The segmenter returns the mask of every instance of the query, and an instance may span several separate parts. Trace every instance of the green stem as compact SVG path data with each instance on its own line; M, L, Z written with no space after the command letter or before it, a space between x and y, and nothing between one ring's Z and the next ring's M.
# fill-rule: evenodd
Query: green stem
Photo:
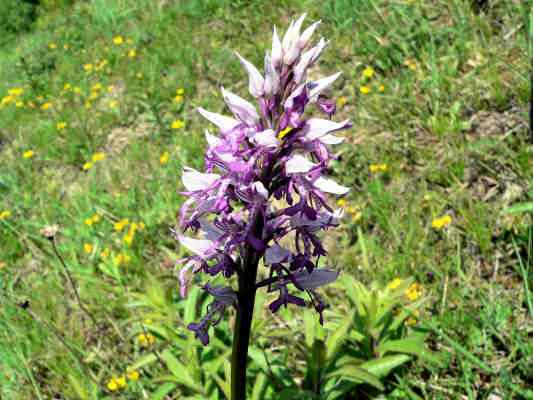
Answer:
M255 282L257 273L258 261L253 257L249 257L252 258L247 264L239 277L238 306L234 331L231 365L231 400L246 400L246 373L248 352L256 290Z

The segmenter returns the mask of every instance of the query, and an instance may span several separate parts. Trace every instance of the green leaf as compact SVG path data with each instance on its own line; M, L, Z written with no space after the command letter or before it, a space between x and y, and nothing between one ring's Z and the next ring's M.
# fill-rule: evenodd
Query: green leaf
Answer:
M522 203L519 203L501 210L505 214L513 214L529 212L533 212L533 202L526 202Z
M152 400L161 400L165 399L167 395L173 391L176 387L177 386L175 383L169 382L162 385L153 393L152 394L150 398Z
M402 354L400 355L396 355L386 356L379 359L368 361L360 365L359 367L364 369L373 374L381 378L386 376L395 368L405 363L411 359L411 357L407 355Z
M151 364L157 361L158 360L155 354L151 353L149 353L139 359L134 363L130 366L130 369L135 370L139 369L143 367Z
M328 338L326 342L326 347L327 351L326 354L326 358L329 362L338 352L340 347L347 338L351 327L352 327L353 318L352 315L347 315L337 328Z
M250 400L261 400L261 399L263 395L266 384L266 375L262 373L258 373L253 386L252 394Z
M346 365L331 373L327 377L332 377L339 376L343 379L348 380L355 383L365 383L370 385L376 388L381 391L385 389L379 378L365 369L354 365Z
M389 352L396 353L402 353L416 355L422 358L427 352L424 343L424 337L413 337L404 339L396 340L391 340L383 342L376 348L377 352L384 355Z
M175 381L189 388L199 392L202 392L201 386L195 383L186 366L181 363L171 352L170 350L166 350L161 354L161 358L165 363L174 377L176 378Z

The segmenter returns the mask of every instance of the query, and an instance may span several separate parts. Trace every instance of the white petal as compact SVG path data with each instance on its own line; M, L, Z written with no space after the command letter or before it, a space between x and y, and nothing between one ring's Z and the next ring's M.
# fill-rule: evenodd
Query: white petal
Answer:
M304 83L300 85L295 89L293 91L289 96L286 101L285 100L284 107L285 109L289 109L293 107L294 103L294 99L300 95L301 95L305 87L305 83Z
M250 103L244 99L233 93L226 90L222 87L221 89L223 97L226 103L234 115L250 127L258 123L259 116L254 106Z
M299 39L299 43L300 48L305 48L314 32L319 25L320 25L321 21L317 21L308 27L301 35Z
M273 31L272 50L271 54L272 58L272 62L275 66L279 66L281 63L283 54L282 45L275 26L274 27Z
M230 131L240 124L241 122L233 118L229 117L219 114L208 111L200 107L196 108L200 114L205 118L211 122L219 127L222 132L226 132Z
M255 97L261 97L263 94L264 79L260 73L254 65L242 57L241 57L239 53L236 53L237 56L249 75L249 92Z
M312 48L302 54L298 63L294 68L294 78L297 83L302 81L305 75L307 69L310 65L316 51L316 48Z
M308 172L313 168L318 165L312 162L302 155L296 154L291 157L285 164L286 173L289 174L300 173L304 173Z
M316 98L317 100L319 94L331 85L341 74L341 72L332 75L318 80L311 83L310 83L314 87L310 90L309 95L310 101L316 101Z
M189 191L197 191L206 189L218 179L220 178L220 175L211 173L201 173L193 169L185 169L182 175L182 181L185 187Z
M258 145L268 147L275 147L279 145L279 141L276 136L275 132L271 129L270 129L259 132L254 132L250 137L251 140Z
M209 240L201 239L195 239L179 235L178 234L178 239L181 245L182 245L191 252L203 258L207 256L213 248L213 242Z
M337 130L342 129L349 125L349 119L341 122L337 122L329 120L316 118L312 118L307 121L308 130L305 135L306 139L310 140L314 140L319 138L329 133Z
M258 181L257 181L252 184L252 186L253 190L261 197L266 200L269 198L269 193L267 189L265 187L262 182Z
M313 183L315 187L324 192L340 195L347 194L350 188L340 185L335 181L328 178L320 177Z
M338 272L326 269L315 269L310 273L304 271L294 274L294 279L298 282L299 286L306 290L312 290L324 285L328 284L336 280L338 276Z
M323 144L333 145L342 143L345 139L344 137L341 137L330 134L327 134L319 138L320 142L325 143Z
M280 84L280 77L273 63L268 54L265 57L265 76L264 91L265 95L269 97L278 92Z
M206 129L204 132L205 134L206 140L208 144L209 147L212 148L216 147L222 144L223 143L221 139L213 135Z

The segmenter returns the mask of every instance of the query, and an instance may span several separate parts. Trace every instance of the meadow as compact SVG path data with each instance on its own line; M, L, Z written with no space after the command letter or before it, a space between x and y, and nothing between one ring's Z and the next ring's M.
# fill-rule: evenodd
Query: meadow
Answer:
M257 295L248 373L249 399L533 399L533 145L528 126L533 27L528 1L404 0L158 0L46 0L37 5L6 0L0 11L0 399L229 399L229 360L233 315L231 311L211 333L211 344L204 347L185 326L202 315L207 305L205 293L197 286L184 299L180 297L177 260L188 254L171 233L183 200L182 167L203 168L207 122L195 111L197 107L225 113L220 86L245 97L248 83L234 50L259 66L272 39L272 25L285 28L292 19L307 11L309 21L322 20L318 34L331 40L319 64L314 67L309 79L343 71L334 86L338 121L348 118L353 122L337 152L331 175L352 191L337 203L346 210L340 228L324 233L328 266L341 272L338 280L322 292L330 304L321 327L313 311L290 306L273 315L266 306L272 295ZM382 299L393 320L379 321L376 299Z

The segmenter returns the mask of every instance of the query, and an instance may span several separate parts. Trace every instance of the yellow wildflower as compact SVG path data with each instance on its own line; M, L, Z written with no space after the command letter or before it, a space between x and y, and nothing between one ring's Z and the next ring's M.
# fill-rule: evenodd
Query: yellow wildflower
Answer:
M374 69L372 67L368 66L363 71L362 75L366 78L372 78L372 77L374 74Z
M379 85L378 90L379 92L383 92L385 91L385 87L382 83L381 85Z
M136 76L138 79L143 79L143 74L141 73L137 73Z
M68 44L64 44L63 46L64 50L66 50L70 49L70 45Z
M452 217L448 215L441 216L443 217L433 219L432 223L432 227L436 229L441 229L445 227L450 224L451 224L452 220Z
M93 216L88 218L84 221L86 225L91 226L99 222L101 218L99 214L94 214Z
M131 261L131 257L129 255L122 253L120 253L114 257L114 262L116 266L120 266L126 264L127 264Z
M123 388L126 387L126 380L125 376L122 376L116 379L119 388Z
M86 171L90 170L93 166L94 164L91 162L85 162L87 163L83 164L82 168L85 172Z
M105 259L105 258L109 257L110 253L110 249L109 248L105 248L100 254L101 258Z
M138 371L134 370L130 370L127 372L127 376L129 380L133 381L137 381L139 379L139 375L140 375Z
M92 244L88 243L85 243L83 247L85 252L85 253L90 254L92 253L94 248Z
M77 86L73 88L73 92L77 94L80 94L81 92L81 88Z
M117 108L118 104L118 101L116 100L110 100L108 104L109 108L112 109L113 109Z
M169 154L166 150L164 153L162 153L159 159L160 164L163 165L167 163L168 163L169 159Z
M65 122L58 122L56 125L57 130L62 130L66 128L67 127L67 123Z
M402 280L400 278L396 278L390 282L387 286L388 289L393 290L399 287L402 282Z
M92 88L93 91L98 91L102 89L102 87L101 83L97 83L93 85Z
M388 165L384 163L380 164L371 164L369 167L370 172L374 173L381 172L387 172L388 170Z
M84 222L87 226L92 226L94 223L92 218L86 218Z
M286 128L279 132L277 136L278 139L281 140L294 129L291 127L286 127Z
M13 88L8 90L8 94L12 96L17 97L21 95L23 93L24 89L19 87L15 88Z
M155 337L150 333L145 333L147 334L142 333L138 335L137 339L141 346L146 347L150 346L151 345L155 342Z
M122 219L114 224L114 227L115 231L120 232L129 224L129 220L127 219Z
M63 89L66 91L70 91L72 89L72 85L69 83L65 83Z
M11 216L11 212L9 210L5 210L1 212L0 213L0 220L3 220L9 218Z
M107 389L112 392L117 391L119 388L117 383L114 377L107 382Z
M24 103L23 101L17 101L15 104L17 108L19 108L23 107Z
M92 91L89 97L88 98L89 101L94 100L98 99L99 93L98 91Z
M124 40L122 36L118 35L113 38L113 42L115 45L119 45L123 44Z
M183 96L181 95L176 95L174 98L174 102L178 103L182 101L183 101Z
M342 198L338 200L337 203L338 206L343 207L347 204L346 199Z
M112 93L114 89L114 86L113 85L109 85L108 87L107 85L107 91L108 93Z
M176 94L179 95L184 95L184 90L183 88L179 88L176 90Z
M57 49L57 44L53 43L49 43L48 46L49 48L53 50L53 49Z
M128 245L129 247L133 242L133 238L134 240L136 230L138 225L136 223L132 223L128 232L124 235L123 239L124 243Z
M343 107L347 102L347 98L344 96L340 96L337 100L337 106L339 107Z
M135 58L137 53L136 54L136 50L134 49L130 49L128 52L128 57L131 58Z
M178 129L183 128L185 124L184 123L182 120L177 119L172 122L171 127L173 129Z
M43 110L47 110L52 107L52 103L51 102L47 102L43 104L42 103L41 108Z
M96 152L98 153L93 154L91 160L92 158L92 162L97 162L105 159L106 156L105 153L101 152Z
M23 153L23 158L28 159L33 157L35 153L34 152L33 150L28 150Z
M360 87L360 93L362 94L366 94L370 93L371 90L369 86L364 85Z
M83 65L83 70L84 68L85 72L91 72L93 69L93 65L92 63L88 63Z
M408 300L412 301L416 300L422 296L422 286L418 283L414 283L410 285L405 294Z

